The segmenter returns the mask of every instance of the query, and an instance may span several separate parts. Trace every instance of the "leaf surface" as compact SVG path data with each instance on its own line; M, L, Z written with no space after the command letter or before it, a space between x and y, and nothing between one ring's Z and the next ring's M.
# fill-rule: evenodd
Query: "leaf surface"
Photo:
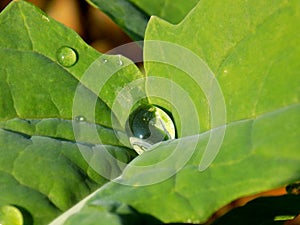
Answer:
M125 166L114 161L97 160L102 155L107 153L125 164L137 155L120 141L113 129L114 113L111 108L120 89L133 80L143 77L135 65L128 60L120 56L105 56L100 54L83 42L75 32L67 28L50 18L41 11L25 1L14 1L0 14L0 107L0 190L0 205L14 205L21 211L26 211L34 224L46 224L89 194L112 178L118 176ZM76 57L74 64L66 66L60 62L58 52L63 46L75 53ZM101 56L105 57L105 64L102 69L94 73L98 76L91 82L85 78L86 73L92 64L102 65ZM107 174L106 178L98 174L97 167ZM95 83L104 83L102 89L96 89ZM116 121L119 133L124 133ZM102 80L107 76L110 80ZM142 91L143 87L138 90Z
M123 173L121 177L99 189L83 208L85 218L89 218L89 212L98 207L114 202L120 202L132 207L142 214L150 214L165 223L183 222L203 223L218 209L235 199L275 188L300 179L299 135L300 109L299 100L300 40L298 36L299 24L292 21L300 21L300 1L269 1L251 2L243 0L236 1L228 0L220 2L202 0L197 6L180 24L174 26L154 16L149 22L146 33L145 52L145 69L148 77L147 90L151 102L160 106L173 113L179 139L154 145L152 150L143 154L130 163ZM195 120L191 119L191 111L187 106L188 101L194 102ZM170 95L171 103L161 98L172 91ZM201 167L203 158L207 160L209 167ZM198 119L200 125L189 131L183 127L193 128ZM225 112L225 122L211 116L224 116ZM223 139L219 150L218 141L218 136ZM181 89L170 89L167 85L174 88L177 84ZM225 129L225 135L219 135L219 131ZM219 107L224 100L226 107ZM220 89L223 98L218 98ZM76 219L69 219L76 225ZM170 81L164 85L165 80Z

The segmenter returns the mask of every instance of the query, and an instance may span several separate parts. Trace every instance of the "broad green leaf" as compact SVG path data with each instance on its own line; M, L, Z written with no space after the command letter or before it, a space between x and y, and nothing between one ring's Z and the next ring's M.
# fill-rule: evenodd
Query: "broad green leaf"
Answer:
M129 0L130 2L134 4L148 14L152 16L152 15L157 16L171 23L176 24L180 22L195 6L199 1L200 0L188 0L184 1L178 0L173 1L163 0Z
M300 26L297 22L292 24L288 21L299 20L297 13L298 7L298 2L274 1L261 1L257 4L253 2L247 3L242 0L233 3L229 0L216 3L205 1L200 2L192 14L179 25L174 26L154 17L148 26L146 40L155 40L171 42L190 50L202 59L216 78L220 86L225 99L228 122L255 117L264 113L293 104L297 104L299 99L299 77L296 73L299 67L298 48L299 39L295 37ZM171 77L174 82L179 84L183 89L195 99L194 103L197 109L202 130L206 130L211 127L209 115L209 103L204 92L206 85L197 81L204 76L200 74L196 77L180 72L175 68L150 62L156 57L162 60L167 60L174 65L177 59L179 65L197 67L190 63L185 52L167 59L164 55L171 56L172 52L161 52L157 46L154 50L155 43L149 42L148 47L145 43L145 65L148 76ZM170 106L165 106L170 110Z
M235 199L246 195L250 195L282 186L294 180L299 180L299 158L298 154L299 144L295 141L300 132L296 124L300 122L298 114L300 108L298 105L264 115L253 120L252 119L231 123L227 128L223 144L217 157L207 170L200 172L199 167L200 161L212 131L199 135L198 143L194 154L185 166L181 169L183 154L193 151L194 146L190 144L195 142L195 135L162 144L156 148L136 158L124 172L120 179L101 188L95 196L91 198L83 210L86 211L98 204L103 204L107 201L123 202L133 207L141 213L149 214L166 223L175 222L186 222L203 223L219 208ZM158 165L171 154L176 154L166 163ZM171 178L159 183L154 183L167 176ZM152 184L144 187L139 185ZM283 135L288 132L288 137ZM143 166L150 166L144 169Z
M120 56L108 56L102 55L84 43L76 33L48 17L41 11L25 1L13 1L0 15L0 128L0 205L15 206L20 210L25 218L27 213L35 224L46 224L89 194L112 178L119 176L126 163L136 156L133 150L128 148L128 143L120 142L118 135L124 136L124 129L115 118L116 111L112 109L116 98L122 88L132 81L143 77L135 65L128 60ZM92 82L86 73L96 69ZM108 155L117 160L105 160L104 155ZM137 88L137 94L143 91L143 84ZM98 89L97 84L101 84L103 89ZM106 176L98 173L100 169ZM120 129L115 132L113 128Z
M196 7L180 24L175 26L155 17L151 19L147 27L144 51L145 68L147 75L147 89L150 101L172 112L179 137L177 140L162 143L155 146L149 151L138 157L128 165L121 177L99 189L87 202L82 210L86 219L90 217L96 208L112 202L120 202L132 207L142 214L150 214L165 223L180 222L203 223L217 210L234 199L272 189L300 179L299 135L300 111L299 101L300 41L298 33L300 24L300 3L296 0L289 1L281 0L276 1L266 0L255 2L243 0L235 1L231 0L217 1L201 0ZM72 224L78 224L71 217Z
M91 158L87 163L83 158L82 154L78 149L78 144L67 141L63 141L51 138L37 136L29 137L0 129L0 145L1 177L0 175L1 188L0 203L14 205L24 208L33 216L34 224L45 224L62 212L66 210L98 187L108 181L95 172L95 167L91 167L95 160L92 157L102 150L100 146L80 146L91 152ZM125 162L131 159L133 156L126 152L122 153L120 148L107 146L108 150L120 155L119 158L125 158ZM121 170L117 165L103 162L100 166L105 166L112 173L112 177L118 176Z
M263 225L268 224L272 225L279 224L283 224L284 221L291 220L300 212L299 201L299 196L295 195L284 195L280 196L260 197L249 202L244 206L233 209L228 213L214 221L212 224L215 225L222 224L222 225L243 223L248 225L259 224ZM147 215L139 214L133 209L126 205L116 202L103 201L101 205L96 201L95 204L91 204L91 208L84 209L79 213L69 219L65 224L76 224L79 220L82 224L91 225L95 224L95 221L101 221L102 224L128 224L132 225L137 224L161 224L163 223ZM95 210L92 214L90 210ZM184 222L179 224L185 224Z
M141 10L134 6L130 1L126 0L112 0L108 1L102 0L86 0L91 4L105 13L110 16L112 20L122 28L133 40L140 41L144 39L144 35L147 23L149 19L149 15L148 15Z

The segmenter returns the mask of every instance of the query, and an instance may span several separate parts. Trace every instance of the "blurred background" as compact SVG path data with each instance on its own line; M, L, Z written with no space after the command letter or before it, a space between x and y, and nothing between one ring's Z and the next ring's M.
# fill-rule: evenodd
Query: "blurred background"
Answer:
M86 42L97 50L102 53L107 53L109 50L111 54L121 54L135 61L142 61L142 50L135 44L131 44L127 47L118 47L133 41L111 20L111 19L99 10L93 7L84 0L27 0L41 9L51 17L77 32ZM0 0L0 11L1 11L13 0Z

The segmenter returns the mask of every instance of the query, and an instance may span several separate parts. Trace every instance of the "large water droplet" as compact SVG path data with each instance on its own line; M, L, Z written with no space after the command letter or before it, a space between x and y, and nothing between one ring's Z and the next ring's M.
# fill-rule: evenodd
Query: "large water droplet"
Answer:
M136 151L140 154L148 149L152 145L159 142L175 138L175 128L172 120L166 112L155 106L150 105L146 106L143 106L139 108L132 113L129 118L127 132L130 138L131 144Z
M85 122L86 120L86 118L85 117L80 115L81 116L76 116L75 119L76 122Z
M17 208L13 206L9 205L5 205L0 207L0 224L3 225L23 225L23 216L20 210Z
M78 60L78 56L75 50L69 47L65 46L62 47L58 49L56 54L58 62L63 66L66 67L70 67L76 64L77 60Z

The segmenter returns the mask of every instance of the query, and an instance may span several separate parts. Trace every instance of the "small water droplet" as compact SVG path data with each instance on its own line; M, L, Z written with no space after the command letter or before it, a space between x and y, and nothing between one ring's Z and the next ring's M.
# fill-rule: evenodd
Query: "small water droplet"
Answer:
M108 59L104 58L102 58L102 61L104 64L108 62Z
M66 67L70 67L76 64L78 57L76 51L70 47L64 46L58 49L56 54L58 62L63 66Z
M87 119L83 116L76 116L75 119L76 122L85 122L86 120Z
M0 224L3 225L23 225L23 216L20 210L17 208L13 206L9 205L4 205L0 207Z
M121 58L121 55L118 55L118 63L121 67L123 64L123 62Z
M48 22L50 21L48 17L44 15L42 15L42 19Z
M143 106L134 111L129 117L128 122L127 131L131 144L136 151L140 154L139 152L144 151L154 144L163 141L175 138L175 129L174 124L172 120L166 112L155 106L149 105L147 106Z

